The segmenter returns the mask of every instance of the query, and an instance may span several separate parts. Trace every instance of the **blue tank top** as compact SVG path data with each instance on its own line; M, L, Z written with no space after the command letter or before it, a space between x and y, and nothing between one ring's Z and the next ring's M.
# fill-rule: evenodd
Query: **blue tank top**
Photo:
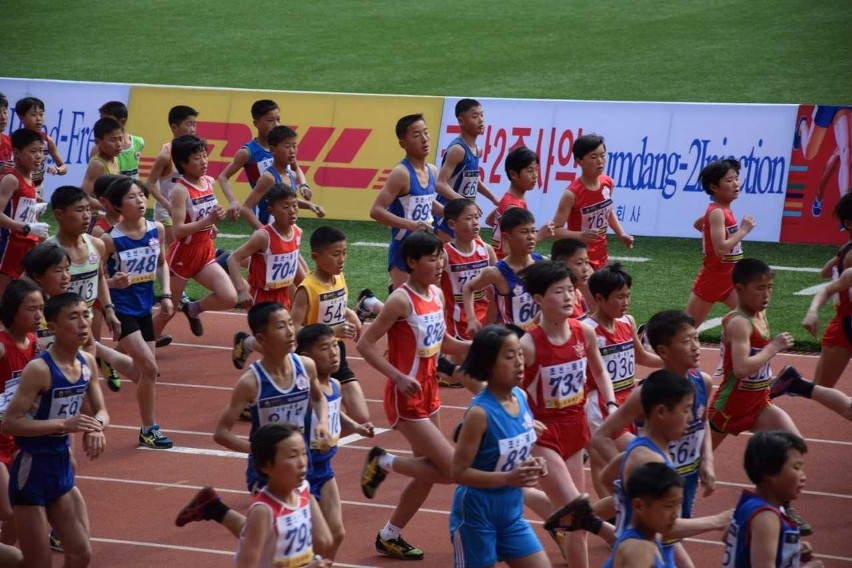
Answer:
M265 148L260 145L256 139L253 139L243 146L247 151L249 155L248 161L244 164L243 168L245 172L251 188L254 188L262 172L272 165L273 157L271 150Z
M109 233L114 242L115 252L107 259L107 270L110 278L118 272L126 272L129 276L131 285L123 289L110 289L110 295L118 313L139 317L150 315L154 301L154 281L156 277L157 265L161 249L156 223L147 220L146 231L139 240L127 236L116 225Z
M287 170L288 181L286 182L284 181L282 176L273 165L271 165L265 169L264 172L268 172L272 175L274 179L276 184L280 184L284 183L288 185L293 189L297 189L297 181L293 171L288 165Z
M615 532L616 536L621 535L629 527L632 517L632 505L626 495L626 479L624 479L624 468L630 454L635 449L639 447L644 447L651 450L663 458L665 464L673 469L674 467L668 456L668 453L663 451L648 438L643 436L640 436L633 439L626 448L619 469L619 473L618 477L613 484L614 490L613 496L615 501L616 509L616 519Z
M297 185L297 181L294 173L288 165L287 169L288 181L284 181L282 176L275 168L272 164L263 171L270 173L273 177L276 184L284 183L296 191ZM264 224L269 224L270 220L269 207L268 201L264 195L260 199L255 207L255 213L260 223Z
M58 367L48 351L44 351L37 357L43 359L50 369L51 377L51 384L50 389L39 394L36 398L28 415L37 420L67 419L79 415L92 377L91 371L82 355L78 353L77 358L81 366L81 374L74 382L70 381ZM15 436L15 442L21 450L30 454L57 454L67 450L70 444L68 433L52 435L28 437L24 436Z
M751 568L750 549L750 529L749 525L754 516L762 511L767 510L771 511L778 516L781 523L776 551L775 568L798 567L800 562L800 532L796 525L782 510L766 501L752 491L744 490L737 505L725 539L725 551L722 564L722 568Z
M708 393L703 379L699 370L693 369L688 371L687 378L692 382L695 392L691 418L688 427L687 432L681 439L671 442L668 447L669 458L678 473L682 475L697 475L701 462L701 452L706 434L704 417L707 411L708 403Z
M309 417L310 403L310 382L299 356L293 353L289 354L293 373L291 385L287 390L280 389L272 380L259 361L252 364L251 369L257 381L258 391L257 399L249 407L251 422L250 438L261 426L271 423L280 422L289 423L305 432Z
M496 262L495 266L499 271L508 284L509 291L507 295L496 293L498 311L504 324L511 324L525 330L531 327L534 323L534 319L539 311L539 307L533 300L532 295L528 293L523 281L505 259ZM530 254L534 262L538 262L544 258L540 253L534 252Z
M319 450L319 442L316 438L315 434L315 430L319 420L313 409L310 414L311 418L308 429L308 435L310 439L310 458L312 464L323 463L330 460L337 452L338 448L337 446L341 431L341 423L340 419L341 405L341 398L340 387L338 381L334 379L330 379L332 390L331 394L324 394L328 405L328 417L329 433L331 437L331 443L332 447L327 451L323 452Z
M433 221L432 212L432 203L435 197L435 178L431 169L427 164L428 176L428 183L426 187L421 186L416 172L406 157L400 162L408 171L410 179L408 194L396 197L388 208L389 212L399 217L418 222L422 222L432 226ZM391 239L397 241L403 241L408 234L409 230L391 227Z
M462 147L464 151L464 158L454 169L449 179L449 184L456 193L460 194L462 197L475 200L477 194L479 178L479 156L473 152L469 146L458 136L448 144L447 151L457 145ZM447 203L449 199L439 194L436 199L443 205ZM445 155L442 164L447 160Z
M646 540L634 527L629 527L622 532L613 545L612 552L609 558L603 566L603 568L612 568L616 552L620 544L625 541L631 539ZM656 539L654 540L657 549L658 555L655 559L654 564L654 568L677 568L673 565L669 565L665 563L664 558L665 558L660 541Z

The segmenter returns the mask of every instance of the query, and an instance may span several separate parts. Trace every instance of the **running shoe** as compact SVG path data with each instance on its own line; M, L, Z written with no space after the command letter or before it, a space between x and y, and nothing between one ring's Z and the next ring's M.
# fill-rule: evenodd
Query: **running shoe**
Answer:
M181 527L191 522L209 520L205 513L206 509L210 504L221 501L220 497L214 489L210 486L205 486L193 497L191 501L180 510L175 520L175 525Z
M155 424L147 434L140 428L139 440L139 444L148 447L155 449L169 449L173 447L172 441L161 432L159 425Z
M823 206L822 200L815 198L812 204L812 217L818 217L822 214Z
M590 503L588 494L584 493L549 516L544 523L544 529L548 531L560 529L567 531L575 531L583 528L583 521L587 518L593 517L594 513Z
M121 390L122 382L120 377L114 368L108 363L105 360L98 358L97 361L100 367L101 372L106 378L108 388L113 392L118 392Z
M453 389L457 389L464 388L464 385L460 383L452 382L446 379L445 375L439 374L438 377L438 383L439 387L449 388Z
M201 337L204 333L203 325L199 317L193 317L189 315L189 306L190 302L188 301L185 302L182 300L178 309L187 317L191 331L197 337Z
M782 368L782 369L770 385L770 400L789 393L792 396L797 396L789 392L792 385L797 381L804 380L797 370L791 366L787 365Z
M379 458L387 453L384 449L375 445L368 453L362 472L360 483L363 495L369 499L373 498L379 485L383 482L387 474L379 465Z
M356 300L356 313L359 319L362 323L369 319L375 318L375 314L366 308L364 304L367 298L375 298L374 293L368 288L364 288L359 293Z
M377 552L390 557L405 560L422 560L424 557L424 552L405 541L400 534L396 539L388 540L382 539L380 535L377 535L375 546Z
M798 511L788 504L785 508L786 515L797 525L802 536L808 536L812 534L813 530L811 525L802 519Z
M243 369L248 358L252 351L245 346L245 340L251 336L247 333L241 331L234 334L233 338L232 357L232 362L235 368L241 370Z
M164 334L156 339L155 344L155 348L160 348L165 347L171 344L173 340L172 335Z
M797 124L796 128L794 132L793 149L797 150L801 148L801 129L802 125L807 123L807 117L802 116L799 120Z
M49 544L51 549L57 552L65 552L61 541L53 529L51 529L49 533Z

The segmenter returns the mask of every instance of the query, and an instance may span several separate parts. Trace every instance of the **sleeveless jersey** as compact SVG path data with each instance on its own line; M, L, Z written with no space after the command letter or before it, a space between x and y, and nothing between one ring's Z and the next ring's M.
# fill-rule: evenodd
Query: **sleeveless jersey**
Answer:
M841 290L834 298L836 313L842 317L852 315L852 288L847 288L845 291ZM832 269L832 280L837 280L842 272L846 256L852 249L852 242L848 242L837 252L837 263Z
M115 251L107 260L107 270L110 278L117 272L128 272L131 285L123 289L111 289L110 295L118 313L139 317L150 315L154 300L154 284L161 248L156 223L146 220L146 232L138 239L131 238L122 232L117 225L109 233L114 243Z
M70 381L58 367L49 352L43 352L38 357L44 360L50 369L51 377L51 387L37 396L28 415L35 420L67 419L79 415L90 382L92 378L92 373L81 353L77 352L77 359L81 366L81 373L74 382ZM52 435L30 437L22 436L15 436L15 442L21 450L31 454L54 454L64 452L70 445L69 434L56 434Z
M489 264L489 257L488 252L481 238L475 238L473 242L473 250L468 253L463 253L451 242L444 244L445 262L442 278L442 288L447 304L447 321L457 322L457 328L466 329L467 319L462 301L462 288L465 283L477 277ZM488 301L484 289L474 292L474 310L478 320L483 322L488 306Z
M289 165L286 167L287 181L285 182L283 177L271 163L263 172L269 172L273 177L276 184L284 184L288 185L295 190L298 186L296 177Z
M507 192L501 198L498 203L494 218L494 226L492 230L492 240L491 244L495 251L497 258L501 260L505 257L508 251L504 251L502 247L502 236L499 228L501 219L506 210L512 207L519 207L527 210L526 200L522 197L517 197Z
M766 501L761 497L749 490L744 490L737 505L725 539L725 551L722 563L722 568L751 568L750 545L750 524L755 515L763 511L770 511L778 516L781 525L776 548L776 557L774 565L777 568L797 568L800 564L801 547L799 530L796 524L782 510Z
M91 156L89 162L100 162L104 165L105 173L104 175L114 175L120 172L119 171L116 164L105 159L96 153L95 155Z
M190 223L200 220L207 216L218 203L213 190L215 180L209 176L203 176L200 180L201 186L192 184L182 177L177 178L174 185L182 185L187 191L186 211L184 223ZM199 244L212 239L213 226L210 225L184 238L180 242L186 244Z
M250 438L262 426L270 423L281 422L291 424L304 433L309 416L310 404L310 382L299 355L289 354L292 371L292 378L291 385L285 390L275 384L262 365L260 361L253 363L251 369L257 381L257 399L248 407L251 418Z
M35 207L37 203L37 193L36 186L13 168L7 171L3 176L13 176L18 180L19 188L14 192L3 210L4 214L15 221L25 224L33 224L36 220ZM20 243L25 243L29 246L35 246L40 240L33 234L25 235L19 231L15 231L3 227L0 231L0 242L9 240Z
M696 369L690 369L687 373L687 378L692 382L694 389L694 399L691 416L686 434L678 440L671 442L668 447L669 458L677 472L682 475L697 474L701 463L701 453L706 433L705 428L705 419L708 407L709 394L700 371Z
M51 158L49 152L48 135L43 131L39 130L38 132L42 139L43 151L44 159L39 167L31 172L32 183L40 196L42 191L41 186L44 180L48 166L48 162Z
M428 297L424 297L412 290L406 283L399 288L404 293L412 309L410 314L404 319L396 321L387 334L388 348L388 360L395 368L421 382L436 380L437 358L441 350L442 341L446 330L442 303L439 296L439 289L433 285L429 287Z
M586 315L589 310L588 305L582 293L579 289L575 289L574 307L571 317L577 319L582 319Z
M10 137L7 134L0 132L0 173L4 172L6 169L10 169L14 167L13 150Z
M475 146L472 150L460 137L456 137L447 147L447 152L454 146L459 146L463 148L464 152L464 159L456 165L448 181L448 183L453 190L464 198L475 200L477 195L479 179L479 151ZM441 205L446 205L449 201L447 198L440 194L435 197ZM442 166L446 159L446 153L442 160Z
M628 317L624 316L614 319L613 324L614 328L612 332L606 329L590 316L580 319L595 331L597 344L605 367L611 379L616 401L619 405L623 403L634 389L635 371L636 360L633 339L633 327ZM590 369L587 391L597 390L597 384L593 373ZM605 401L599 396L597 399L603 416L607 415Z
M138 180L138 172L140 159L144 148L144 140L140 137L131 135L131 142L129 147L122 149L116 159L120 173Z
M312 465L329 461L336 454L338 449L337 445L341 434L341 422L340 418L341 408L341 395L339 382L332 378L329 381L332 388L332 393L328 394L324 393L328 406L328 422L330 438L329 443L331 448L324 452L320 450L320 441L315 434L316 427L319 423L319 419L314 410L311 410L309 428L310 449L311 457L310 461Z
M608 219L613 210L612 194L614 190L614 183L612 178L606 175L598 175L600 189L595 191L588 189L579 176L566 189L575 195L574 203L567 221L567 229L573 231L581 231L592 230L598 233L598 238L588 243L588 253L591 260L600 261L606 258L606 233L608 226Z
M555 422L563 421L577 415L584 415L586 370L587 366L587 346L581 323L576 320L567 319L571 336L563 345L555 345L551 343L543 329L537 325L527 331L534 341L536 354L535 363L525 369L523 386L529 396L529 403L536 418L543 421L551 420Z
M662 450L648 438L643 436L633 438L626 448L619 469L618 478L614 481L613 486L614 491L613 496L616 508L616 513L615 534L617 537L623 534L628 528L632 520L632 505L626 495L626 484L627 480L624 477L624 468L630 454L636 447L644 447L649 449L656 453L663 458L665 464L674 470L674 466L668 457L668 453Z
M87 247L87 253L86 260L82 263L70 263L69 270L71 278L67 291L75 293L83 297L90 309L93 306L98 294L100 259L98 252L93 245L92 236L88 234L81 235ZM46 241L52 243L59 245L58 239L54 236Z
M2 420L11 399L18 387L23 369L39 352L38 337L33 333L27 333L27 340L30 344L25 348L19 347L9 333L5 330L0 330L0 342L4 349L4 355L0 360L0 420Z
M616 552L620 544L627 540L633 539L642 540L646 538L638 531L634 528L630 527L624 530L614 543L612 548L612 552L609 558L603 566L603 568L612 568ZM657 555L654 561L654 568L676 568L674 567L667 567L665 561L665 555L663 551L662 545L659 539L655 537L654 541L657 551Z
M720 209L724 215L724 221L725 233L726 239L738 231L738 224L732 212L729 208L724 208L714 203L710 203L707 208L705 213L702 234L703 268L708 268L732 272L734 264L743 258L742 240L736 244L732 251L722 257L718 256L715 251L710 233L710 215L713 210Z
M171 200L172 187L180 177L180 175L170 158L170 163L172 167L172 171L165 176L160 178L159 183L159 188L160 192L167 201ZM169 157L171 154L171 142L166 142L161 148L161 152L165 152Z
M517 416L510 415L499 401L494 398L487 388L475 396L471 402L470 407L479 406L487 413L487 428L481 441L480 446L471 464L473 468L488 472L510 472L529 458L537 437L533 427L533 415L522 389L513 386L512 392L519 405L519 411ZM500 492L507 488L494 488Z
M535 324L535 319L540 309L533 300L532 295L528 293L523 282L509 264L504 260L500 260L495 265L508 284L509 292L506 296L494 290L498 311L504 324L512 324L523 330L527 330ZM530 256L536 262L542 260L543 256L534 251Z
M433 222L432 211L432 203L436 195L435 188L435 178L431 169L427 164L428 182L424 188L420 183L416 172L406 157L400 162L408 171L410 180L409 185L409 193L405 195L400 195L395 198L388 208L389 212L399 217L418 222L422 222L431 226ZM391 231L391 240L403 241L410 231L392 226Z
M729 415L738 416L746 415L763 407L769 399L769 387L772 380L772 372L768 360L758 371L747 377L739 377L734 373L729 344L725 336L725 328L734 317L743 317L751 324L752 330L750 338L750 356L754 355L771 343L771 338L768 333L764 337L754 323L753 319L741 312L735 311L727 314L723 319L720 346L720 361L722 369L722 381L715 393L711 405L714 411L723 412Z
M262 489L254 498L249 511L257 507L267 508L271 512L272 522L269 534L265 537L258 566L280 568L295 568L306 566L314 556L312 545L312 526L310 504L310 486L306 480L295 490L298 494L298 503L293 507L273 496L267 488Z
M345 322L347 305L348 288L343 274L333 276L332 283L324 283L317 278L316 274L312 272L300 282L299 288L305 291L308 305L305 320L306 325L321 323L334 327Z
M262 147L255 137L242 147L247 150L249 157L243 168L251 188L254 188L261 174L272 166L273 160L272 150Z
M261 227L260 231L266 231L268 238L268 245L265 251L253 253L249 261L249 271L247 280L252 290L274 290L288 287L293 283L299 262L299 254L301 242L302 231L298 226L292 225L292 235L288 238L281 235L270 223Z

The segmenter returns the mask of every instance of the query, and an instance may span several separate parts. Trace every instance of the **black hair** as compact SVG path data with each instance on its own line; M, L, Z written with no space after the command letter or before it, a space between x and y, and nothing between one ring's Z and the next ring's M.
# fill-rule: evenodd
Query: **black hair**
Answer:
M852 190L847 190L840 199L834 209L834 214L840 221L842 223L846 221L852 221Z
M401 249L401 257L407 272L411 271L407 261L410 260L418 261L423 257L443 252L443 243L437 236L432 233L424 231L415 231L404 240Z
M673 339L686 326L694 327L695 321L690 315L683 311L679 310L666 310L654 314L648 321L646 327L646 332L649 344L655 352L660 345L670 345Z
M397 122L395 128L395 132L398 139L404 138L407 133L410 126L419 121L424 121L424 116L420 113L402 116Z
M276 183L267 190L264 196L270 208L276 202L286 199L297 199L297 192L287 184L280 183Z
M731 158L727 158L708 163L701 171L698 178L701 183L703 188L706 193L712 196L714 193L709 186L714 185L718 185L721 180L726 176L729 171L733 169L738 174L741 168L741 164L738 160Z
M756 431L748 441L744 456L744 468L750 480L757 486L765 477L777 475L782 469L788 458L788 450L796 450L803 454L807 453L807 446L804 439L792 433L784 431Z
M269 99L262 99L254 102L251 107L251 114L253 119L255 120L259 119L269 112L280 108L276 102Z
M695 390L692 382L669 370L661 369L650 374L641 385L641 403L646 419L652 414L653 409L657 406L662 405L671 410L688 396L694 394Z
M522 225L534 224L535 220L534 215L527 209L520 207L511 207L501 216L500 223L500 229L501 233L507 233Z
M571 280L572 285L576 285L577 279L576 275L568 268L563 263L550 260L541 260L521 270L518 275L524 282L527 292L532 295L544 295L550 286L567 278Z
M519 146L511 150L505 158L504 166L507 177L511 178L510 173L514 172L518 174L532 164L540 164L539 156L535 152L528 148L523 146Z
M30 280L21 278L10 282L4 291L0 303L0 321L7 330L11 329L20 306L28 295L35 292L41 293L40 289L35 283Z
M591 275L588 282L588 287L593 297L600 294L606 301L612 293L626 287L631 288L632 284L632 278L627 272L622 269L622 263L617 262L609 264Z
M588 245L584 242L578 239L570 238L562 238L553 242L551 246L550 256L553 261L564 261L572 257L578 251L584 249L588 249Z
M268 301L255 304L249 309L247 316L249 327L253 334L256 335L265 331L269 323L270 318L272 314L285 309L283 305L278 302L272 302Z
M648 462L641 465L632 471L626 483L626 493L629 500L640 498L654 500L664 497L674 487L684 487L685 481L679 473L664 463L660 462Z
M95 139L101 139L106 135L117 130L123 130L123 128L117 119L111 118L100 118L95 123L93 127L93 132Z
M148 193L146 186L139 181L126 176L121 176L116 180L110 184L106 191L106 197L116 210L120 210L124 198L134 186L140 188L147 199Z
M2 93L0 93L0 108L8 108L9 105L7 97Z
M206 142L195 135L189 134L179 136L172 141L171 150L171 156L176 168L180 174L184 174L183 164L189 161L191 156L196 153L206 150Z
M768 275L772 279L773 273L770 267L764 262L758 259L750 258L744 258L735 263L732 273L732 280L735 285L738 284L745 286L757 278Z
M481 106L480 102L474 99L469 98L465 98L458 101L455 106L455 115L457 118L466 112L473 108Z
M302 354L311 348L322 339L328 337L334 337L334 330L328 325L321 323L316 323L302 327L297 334L296 339L297 345L296 352Z
M89 197L80 187L68 185L58 187L51 196L50 204L53 210L64 210L73 205L82 201L88 202Z
M490 379L491 371L496 363L499 352L507 337L511 335L517 335L515 331L500 325L487 325L479 330L474 337L469 350L461 366L462 370L476 380L483 382Z
M42 138L39 132L30 130L25 128L20 128L11 134L10 139L13 148L21 151L26 147L33 143L37 142L42 143Z
M331 245L346 240L346 235L340 230L331 226L324 225L319 227L313 231L310 237L310 247L312 252L318 252Z
M572 146L572 152L575 159L580 160L600 146L605 144L605 138L595 133L589 133L578 137L574 142Z
M168 120L169 126L178 125L188 118L192 117L196 117L200 114L194 108L184 105L178 105L171 108L168 114Z
M105 196L109 187L114 181L127 177L119 174L105 174L98 177L93 183L93 190L95 197L100 198Z
M49 269L62 263L62 259L67 259L70 267L71 260L67 251L55 242L46 242L38 245L26 253L22 261L22 266L26 274L30 277L39 277L45 274Z
M266 424L258 429L251 437L250 443L251 447L251 453L254 459L254 466L258 473L265 476L261 469L270 466L274 463L277 444L282 441L287 439L294 435L302 436L300 430L295 426L291 424L283 422L276 422Z
M24 115L33 108L35 108L44 111L45 107L44 102L38 98L29 96L18 100L15 105L15 112L19 117Z
M444 219L448 221L453 220L453 221L457 220L467 207L476 207L476 203L471 199L463 198L461 199L455 199L450 201L444 205L444 214L443 212Z
M86 303L85 299L77 293L71 292L66 292L49 298L46 301L44 309L44 317L47 322L54 322L62 310L69 306L81 303Z
M274 147L285 141L297 138L298 136L295 130L287 126L280 125L271 129L267 137L267 142L270 147Z
M105 103L98 109L99 113L113 117L117 120L127 120L128 116L128 108L123 102L117 101L110 101Z

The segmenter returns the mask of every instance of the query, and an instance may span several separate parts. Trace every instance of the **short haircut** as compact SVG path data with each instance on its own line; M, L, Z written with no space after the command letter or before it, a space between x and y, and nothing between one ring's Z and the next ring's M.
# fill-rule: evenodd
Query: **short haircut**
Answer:
M67 307L81 303L85 304L86 302L84 298L78 294L73 292L65 292L51 297L46 301L44 309L44 317L47 322L52 322L56 320L61 311Z
M99 113L113 117L118 120L126 120L128 117L128 108L123 102L117 101L110 101L103 104L99 109Z
M43 275L52 268L61 264L63 260L67 260L70 268L71 259L67 251L57 243L51 242L45 242L36 246L27 253L22 260L22 265L25 273L30 277L39 277Z
M432 255L443 251L443 243L437 236L432 233L424 231L415 231L404 240L401 249L401 257L407 272L411 271L407 261L410 260L418 261L423 257Z
M93 191L96 197L99 198L104 197L109 187L114 181L127 177L119 174L105 174L98 177L93 184Z
M123 130L123 128L117 120L113 118L101 118L94 123L93 130L94 138L97 140L101 139L108 134L118 130Z
M659 462L647 462L633 470L626 483L626 492L628 499L641 498L651 500L656 500L662 498L673 488L684 487L685 483L683 477L665 463Z
M758 259L750 258L744 258L735 263L732 273L732 280L734 284L747 285L754 280L763 276L768 276L772 279L773 273L770 267L764 262Z
M626 287L631 289L632 283L632 278L627 272L623 270L621 262L614 262L609 264L600 270L593 273L589 278L588 285L589 290L593 296L600 294L606 301L612 293Z
M319 252L331 245L346 240L346 235L340 230L331 226L325 225L319 227L313 231L310 237L310 247L312 252Z
M334 337L334 330L328 325L321 323L316 323L302 327L297 334L296 339L297 345L296 352L303 354L310 349L322 339L328 337Z
M140 188L147 199L148 193L146 186L139 181L126 176L122 176L109 185L106 192L106 197L116 210L120 209L124 198L134 186Z
M652 349L656 351L659 346L664 345L670 345L675 336L685 327L694 327L695 321L690 315L681 310L666 310L654 314L648 321L646 327L646 332L649 343Z
M662 369L652 372L641 384L641 400L643 411L647 419L655 407L662 405L671 410L688 396L694 394L695 390L691 381L669 370Z
M563 263L550 260L542 260L526 267L520 271L519 276L523 279L527 292L532 295L544 295L550 287L552 285L567 278L571 280L572 285L576 284L576 277L570 269L566 267Z
M515 331L500 325L489 325L480 329L474 337L469 350L461 366L462 370L476 380L483 382L489 380L500 350L507 337L511 335L517 335Z
M788 450L796 450L803 454L807 453L807 445L801 437L785 431L756 431L748 441L744 456L744 468L750 480L756 485L760 484L764 477L777 475L782 469L788 458Z
M172 141L171 150L171 156L176 168L180 174L184 174L183 164L189 161L191 156L196 153L206 150L206 142L195 135L188 134L179 136Z
M580 160L600 146L605 144L605 138L595 133L589 133L579 137L573 142L572 151L573 155L576 160Z
M254 102L251 107L251 115L254 120L260 119L262 117L270 111L280 109L276 102L269 99L262 99Z
M470 98L463 98L456 103L455 108L455 115L457 118L466 112L474 108L482 106L480 102L474 99Z
M424 116L420 113L402 116L397 122L395 128L395 132L398 139L404 138L411 126L418 121L424 121Z
M712 196L714 193L709 186L713 185L718 185L721 180L726 176L729 171L733 169L738 174L741 168L741 164L738 160L731 158L719 160L711 162L704 167L701 171L698 178L701 183L703 188L706 193Z
M15 111L18 116L22 116L34 108L44 111L45 107L44 102L38 98L30 96L18 100L15 105Z
M274 463L277 445L280 442L289 438L294 435L302 436L300 430L295 426L291 424L282 422L273 422L260 427L251 437L250 443L251 447L251 453L254 460L254 465L257 472L263 475L262 468L270 466Z
M587 250L588 246L586 243L578 239L570 238L562 238L553 242L550 253L551 259L555 261L564 261L572 257L580 250Z
M253 334L256 335L265 331L269 323L270 318L272 314L286 309L283 305L277 302L270 302L268 301L255 304L249 309L247 316L249 327Z
M845 221L852 221L852 190L847 190L839 200L834 210L834 214L842 223Z
M505 158L504 166L507 177L510 177L510 172L514 172L518 174L532 164L539 164L540 162L538 155L530 149L524 146L520 146L511 150Z
M7 97L2 93L0 93L0 108L8 108L9 105Z
M287 140L296 139L298 135L295 130L287 126L280 125L271 129L267 137L267 142L270 147L274 147Z
M64 210L69 207L82 201L88 201L89 197L80 187L70 185L61 186L55 190L51 197L50 203L53 210Z
M280 183L276 183L267 190L264 196L270 208L275 203L287 199L297 199L297 193L293 188L286 184Z
M444 207L444 219L448 221L452 220L454 221L458 219L467 208L472 207L476 207L476 203L471 199L464 198L460 199L455 199L448 202Z
M39 287L33 282L27 279L18 279L10 282L7 286L0 300L0 321L7 330L11 329L20 306L29 294L37 292L41 292Z
M174 125L178 125L188 118L192 117L196 117L200 114L194 108L184 105L178 105L171 108L168 114L168 122L170 126Z
M522 207L511 207L502 214L499 225L501 233L507 233L522 225L535 224L535 219L533 213Z
M36 142L41 143L43 140L39 132L24 128L20 128L11 134L10 139L13 148L17 150L21 151L28 146Z

